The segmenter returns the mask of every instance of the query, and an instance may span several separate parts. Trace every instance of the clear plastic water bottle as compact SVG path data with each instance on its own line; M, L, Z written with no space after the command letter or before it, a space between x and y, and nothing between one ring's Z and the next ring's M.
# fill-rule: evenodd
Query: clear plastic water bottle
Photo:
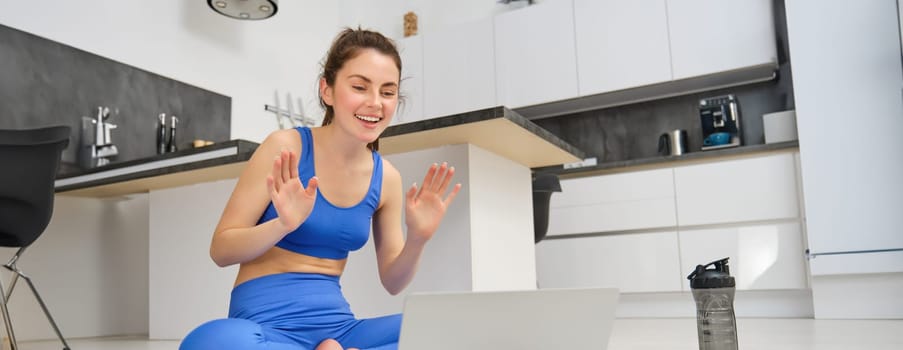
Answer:
M697 326L699 345L700 350L738 350L736 321L733 306L735 291L735 279L729 274L728 257L705 265L697 265L694 272L687 277L690 281L691 288L697 309ZM715 268L709 269L710 265Z

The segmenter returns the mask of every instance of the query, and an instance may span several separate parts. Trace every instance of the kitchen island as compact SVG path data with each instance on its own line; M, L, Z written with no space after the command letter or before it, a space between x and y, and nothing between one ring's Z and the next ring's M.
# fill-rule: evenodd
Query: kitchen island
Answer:
M403 186L421 182L428 167L434 163L447 162L456 168L454 183L462 183L462 189L448 210L444 220L424 251L416 277L404 292L396 296L389 296L382 288L375 269L375 252L372 241L350 257L342 278L344 294L358 317L369 317L401 312L404 296L413 292L458 291L526 290L536 289L536 270L533 221L532 168L580 161L586 154L503 106L449 116L396 125L387 129L380 140L380 152L400 171Z

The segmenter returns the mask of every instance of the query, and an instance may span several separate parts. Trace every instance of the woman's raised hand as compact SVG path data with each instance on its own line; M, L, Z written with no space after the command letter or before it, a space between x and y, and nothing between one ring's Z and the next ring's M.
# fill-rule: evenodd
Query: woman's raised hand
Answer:
M455 171L453 167L449 167L446 162L440 166L433 164L428 170L419 192L415 182L406 194L405 213L405 219L408 230L408 237L420 239L425 241L430 239L438 227L448 208L461 188L461 184L456 184L447 197L443 198Z
M279 222L287 232L294 231L305 221L311 212L315 203L318 184L318 178L312 177L309 181L306 189L298 178L298 157L292 152L283 149L275 159L273 165L272 174L267 177L267 185L272 202L278 215Z

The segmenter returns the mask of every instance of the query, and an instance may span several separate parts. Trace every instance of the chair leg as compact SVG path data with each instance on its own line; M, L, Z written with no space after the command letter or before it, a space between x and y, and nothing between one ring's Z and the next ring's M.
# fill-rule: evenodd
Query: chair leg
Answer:
M13 333L8 312L7 304L18 277L22 277L26 281L33 293L56 334L64 346L64 350L70 350L68 344L62 335L57 325L39 294L31 278L25 274L16 266L16 262L21 256L26 247L21 247L9 262L3 266L14 273L13 281L11 282L11 286L7 294L2 291L2 285L0 285L0 299L1 297L3 315L7 321L7 332L10 336L11 346L11 350L17 350L17 345Z
M3 290L2 281L0 281L0 310L2 310L2 315L8 337L9 337L10 345L11 350L17 350L18 346L15 337L8 309L7 302L7 298Z
M8 303L10 299L14 289L17 284L18 279L20 274L17 273L18 269L16 263L27 247L21 247L10 259L3 267L14 273L8 290L6 290L5 295L6 303Z
M31 279L27 276L18 271L17 272L20 276L25 279L40 305L49 321L52 327L60 340L64 346L64 350L69 350L69 347L61 332L58 327L47 308L46 305L40 296Z
M3 266L6 267L11 271L14 271L13 276L8 290L6 291L5 296L6 303L8 303L11 297L13 291L16 285L19 278L19 274L15 273L15 266L7 267L9 266Z

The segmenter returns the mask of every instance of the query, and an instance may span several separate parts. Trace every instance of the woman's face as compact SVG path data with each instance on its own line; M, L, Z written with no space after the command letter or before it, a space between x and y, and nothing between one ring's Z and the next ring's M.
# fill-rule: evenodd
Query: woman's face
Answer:
M334 86L329 86L321 79L321 95L325 103L332 106L335 113L333 123L365 143L373 142L387 127L395 113L398 101L399 81L399 72L394 61L391 56L385 55L373 49L364 49L355 57L345 62L342 68L337 72Z

